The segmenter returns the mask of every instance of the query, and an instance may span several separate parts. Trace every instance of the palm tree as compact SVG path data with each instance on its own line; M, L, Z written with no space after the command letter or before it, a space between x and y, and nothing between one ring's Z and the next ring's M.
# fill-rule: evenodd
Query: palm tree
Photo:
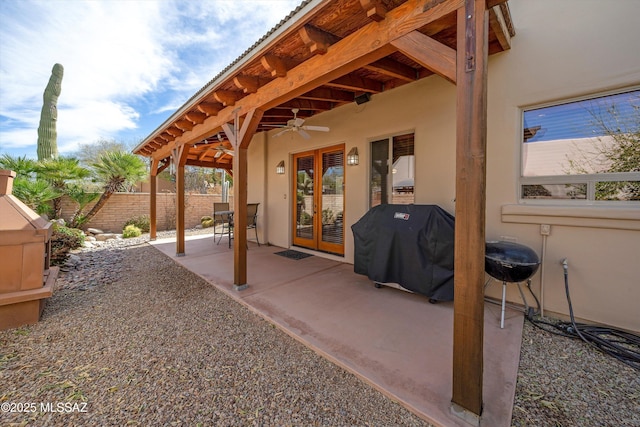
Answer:
M60 192L56 191L47 181L39 179L34 179L34 174L37 170L37 162L24 156L20 157L14 157L4 153L0 158L0 168L10 170L16 172L16 176L13 187L13 195L39 214L47 214L50 210L50 201L61 196Z
M74 181L86 178L91 174L89 170L81 166L78 159L67 157L59 157L50 159L43 160L37 163L36 167L36 171L41 178L49 182L55 191L59 193L59 196L53 199L53 216L58 219L61 215L61 209L62 195L66 193L67 187L70 181Z
M146 177L147 171L146 164L137 155L123 151L104 152L99 158L97 162L93 163L92 167L97 179L103 183L103 192L96 204L91 209L82 219L84 223L88 222L97 214L114 192L125 189L127 184L132 184L142 180ZM72 221L71 227L77 227L78 225Z
M48 182L40 179L33 180L22 177L18 177L14 180L13 195L40 215L44 214L48 214L51 209L50 201L60 197L60 193L53 188Z
M79 226L86 222L86 217L83 213L83 211L89 204L97 199L100 194L98 193L88 191L79 185L71 185L67 187L66 194L72 201L76 203L76 208L71 218L70 223Z
M27 178L31 176L36 169L36 163L34 160L26 158L26 156L18 157L13 157L8 154L3 154L0 158L0 168L15 171L18 177Z

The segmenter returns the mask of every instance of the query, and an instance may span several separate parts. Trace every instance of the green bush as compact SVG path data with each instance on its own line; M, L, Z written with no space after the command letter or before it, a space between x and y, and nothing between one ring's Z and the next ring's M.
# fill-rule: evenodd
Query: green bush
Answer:
M312 216L306 212L305 213L304 211L300 213L300 225L310 225L312 222Z
M208 228L213 226L214 224L214 220L212 217L208 216L203 216L201 219L201 224L203 228Z
M123 231L123 238L126 238L139 237L142 233L141 229L136 226L132 224L130 224L125 227Z
M138 228L142 232L147 234L150 230L150 216L146 215L136 217L132 218L125 222L124 226L133 225Z
M53 230L51 240L51 257L50 261L51 265L59 265L64 264L70 250L80 247L84 244L85 236L82 230L71 228L55 223L52 224Z

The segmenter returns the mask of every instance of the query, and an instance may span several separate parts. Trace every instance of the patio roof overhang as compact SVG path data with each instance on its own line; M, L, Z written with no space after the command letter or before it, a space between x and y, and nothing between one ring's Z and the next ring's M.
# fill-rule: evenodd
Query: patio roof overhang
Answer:
M161 166L169 163L173 148L184 146L187 165L222 168L232 172L232 157L229 152L233 147L223 129L224 124L232 122L237 115L242 120L249 111L257 109L263 112L255 131L267 131L286 124L292 117L291 108L299 108L298 117L306 118L354 101L356 96L366 93L374 95L437 73L455 83L456 11L465 3L461 0L307 0L252 47L193 96L132 151L137 154L152 158ZM508 50L514 32L506 0L486 0L489 16L489 54Z
M255 131L269 130L271 125L284 125L291 117L290 108L300 108L299 117L304 118L353 101L356 95L364 93L374 94L436 74L456 85L456 177L453 386L451 412L479 426L482 410L485 220L487 101L487 55L509 49L514 30L506 0L308 0L246 53L196 94L132 151L152 159L150 200L151 238L155 238L155 176L173 160L176 165L176 213L177 255L184 255L184 165L223 168L234 173L235 242L234 247L234 283L238 290L247 286L246 222L247 188L247 148ZM221 145L234 151L233 157L217 148Z

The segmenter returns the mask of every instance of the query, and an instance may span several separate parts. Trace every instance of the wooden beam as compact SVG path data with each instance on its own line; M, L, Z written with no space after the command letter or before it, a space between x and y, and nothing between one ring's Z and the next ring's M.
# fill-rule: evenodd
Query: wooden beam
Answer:
M208 117L207 114L200 112L195 112L191 111L191 112L185 114L185 118L195 124L199 124L203 123L206 118Z
M184 132L176 127L170 127L165 130L166 134L167 133L175 138L176 138L182 135Z
M213 93L214 98L221 103L226 107L230 106L234 106L237 100L241 98L237 92L225 90L218 90Z
M352 74L348 74L332 80L324 84L331 87L354 91L358 91L375 93L379 93L384 90L384 86L382 83L375 80L363 78Z
M224 107L221 103L203 102L199 104L198 104L197 108L202 112L208 115L209 116L214 116L218 114L220 110L222 110Z
M383 74L392 77L410 82L417 80L417 74L416 70L409 66L388 58L384 58L367 65L363 68Z
M484 300L483 284L485 275L484 265L485 245L487 105L488 19L485 0L466 0L465 7L458 9L457 41L456 167L455 245L453 368L453 384L452 411L463 417L480 417L482 410Z
M268 54L261 58L261 63L265 70L269 72L272 77L285 77L287 74L287 67L283 60L277 56Z
M486 7L487 9L491 9L492 7L506 3L509 0L486 0Z
M456 80L456 51L441 43L417 31L414 31L406 35L391 42L400 52L409 57L423 66L429 69L455 84Z
M353 102L354 97L352 92L330 89L332 88L321 87L302 94L298 99L305 99L322 101L345 102Z
M338 42L323 56L316 55L287 72L287 79L275 79L262 87L256 92L237 101L235 107L227 107L214 117L210 117L202 124L195 126L193 130L182 135L174 144L189 143L203 139L215 129L232 120L237 107L241 116L256 108L266 110L275 107L317 87L339 82L344 76L366 65L383 58L396 51L391 42L410 32L423 27L455 11L464 4L464 0L441 0L435 3L431 0L409 0L388 12L385 20L368 24ZM154 157L162 158L171 148L166 146L155 153Z
M489 24L495 35L500 45L503 50L509 50L511 47L511 36L505 19L502 11L500 7L494 7L489 10Z
M176 136L171 134L167 131L165 131L160 134L160 137L164 139L168 142L174 141Z
M319 54L323 55L326 54L330 46L339 41L339 38L331 34L308 24L300 28L298 32L303 42L312 54Z
M261 83L258 77L252 76L240 75L233 78L234 84L246 94L253 93L257 92L257 91L261 85Z
M385 18L387 11L386 7L382 4L380 0L360 0L361 6L365 11L368 17L374 21L379 22Z
M183 131L189 131L193 129L194 125L195 124L186 119L182 119L175 122L174 125L175 126Z

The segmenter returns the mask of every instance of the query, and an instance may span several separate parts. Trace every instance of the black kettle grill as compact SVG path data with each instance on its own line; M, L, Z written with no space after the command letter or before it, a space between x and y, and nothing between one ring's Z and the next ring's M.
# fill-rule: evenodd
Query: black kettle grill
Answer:
M526 246L512 242L500 241L488 241L485 247L485 272L495 279L503 282L502 294L501 315L501 328L504 328L505 301L506 295L506 283L516 283L521 296L525 305L525 311L528 311L528 306L520 285L521 282L526 281L530 284L530 279L538 270L540 263L538 255L530 248Z

